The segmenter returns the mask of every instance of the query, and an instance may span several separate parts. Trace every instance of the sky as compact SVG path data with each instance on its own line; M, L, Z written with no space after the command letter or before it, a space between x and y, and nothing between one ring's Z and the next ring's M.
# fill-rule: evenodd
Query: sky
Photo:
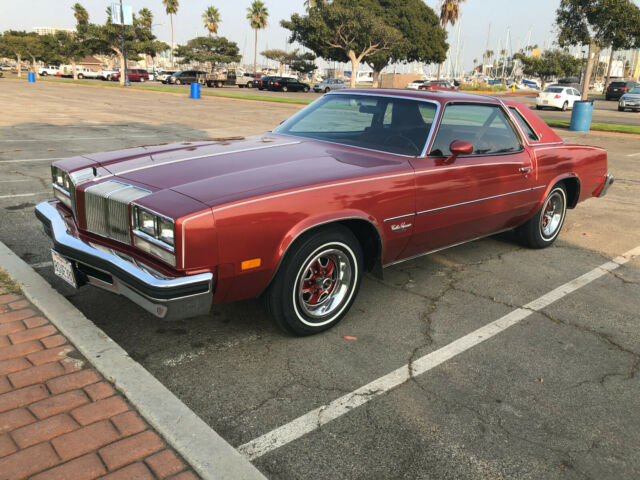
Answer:
M487 37L490 24L489 49L497 52L503 48L507 40L507 29L510 29L510 46L506 49L514 52L525 45L530 31L531 37L530 43L542 46L554 40L553 28L555 13L560 0L538 0L534 2L507 0L466 0L462 7L459 51L466 70L472 69L474 59L481 61L483 52L487 49ZM246 63L253 63L254 35L246 18L246 9L252 0L180 0L179 10L174 18L175 44L184 43L191 38L206 34L201 17L207 6L212 5L220 10L222 20L218 34L237 42ZM71 7L77 0L0 0L0 31L14 29L31 31L35 27L55 25L61 27L72 28L76 25ZM279 26L279 20L290 17L293 12L304 13L303 0L264 0L269 12L268 27L258 33L258 52L271 48L295 48L287 43L288 31ZM171 43L170 21L160 0L125 0L136 11L146 6L153 12L155 25L152 30L160 40ZM112 3L104 0L79 0L88 11L92 22L101 24L106 19L105 8ZM449 28L449 41L455 59L457 33L457 25ZM426 4L437 10L440 0L425 0Z

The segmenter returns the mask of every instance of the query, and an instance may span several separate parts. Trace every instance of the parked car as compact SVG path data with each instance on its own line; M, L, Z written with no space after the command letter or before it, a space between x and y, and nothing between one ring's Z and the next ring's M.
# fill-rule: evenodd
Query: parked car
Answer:
M322 92L327 93L332 90L343 89L348 87L343 80L335 78L327 78L318 83L313 85L313 89L315 93Z
M206 75L207 72L199 70L187 70L177 72L168 77L166 83L179 85L184 84L188 85L197 81L197 75Z
M241 88L245 87L248 88L253 88L257 86L257 83L262 76L249 73L243 73L242 77L238 77L237 82L238 87Z
M119 73L119 69L102 69L98 71L98 73L97 78L101 80L107 81L111 81L111 76L116 73Z
M0 66L0 71L5 71L12 70L14 68L7 64L3 64L1 65Z
M536 109L540 110L544 108L549 107L562 110L572 109L575 101L581 101L581 93L572 87L550 86L536 96Z
M39 68L38 71L39 75L43 76L54 75L58 75L60 71L60 66L49 65L48 66L44 66Z
M300 91L309 92L311 88L309 84L302 82L295 78L275 77L269 82L268 86L269 90L274 91L281 91L285 92L292 91Z
M92 79L97 79L98 77L100 72L89 68L83 67L77 67L77 74L79 79L87 78Z
M149 146L70 158L52 163L53 201L38 204L35 212L53 242L53 269L57 276L76 287L87 283L127 297L155 316L170 320L207 314L212 304L261 297L269 313L282 328L298 336L316 333L336 325L348 312L357 294L364 270L380 276L383 267L504 230L515 229L524 245L538 249L551 246L560 233L567 211L586 199L603 196L612 183L605 149L564 141L528 107L513 100L449 92L411 92L395 90L348 89L328 93L271 131L255 137Z
M617 100L623 95L638 85L635 81L615 81L610 83L606 90L605 95L606 100Z
M618 111L625 111L626 109L630 109L634 111L640 111L640 86L636 86L626 93L620 97L618 107Z
M155 80L159 81L164 84L166 84L170 76L175 74L178 71L165 70L161 70L157 72L155 76Z
M426 83L425 80L415 80L407 84L406 88L409 89L414 90L418 90L420 86Z
M457 90L454 84L446 80L437 80L435 81L429 81L425 82L421 85L419 85L418 90L438 90L453 91Z
M130 82L144 82L149 80L149 76L148 72L144 69L132 69L127 71L128 77ZM120 72L116 72L110 75L111 81L119 81L121 73Z
M276 77L270 76L264 76L258 80L256 84L259 90L263 90L268 89L268 85L271 80Z

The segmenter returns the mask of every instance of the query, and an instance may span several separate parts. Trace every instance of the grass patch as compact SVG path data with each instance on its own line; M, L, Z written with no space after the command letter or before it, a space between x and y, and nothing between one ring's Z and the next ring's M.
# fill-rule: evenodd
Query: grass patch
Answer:
M475 86L470 84L463 84L458 88L462 91L468 91L475 92L473 91L492 92L503 92L508 90L506 86L502 85L495 85L491 86L485 85L481 85L479 84Z
M0 268L0 295L11 294L22 294L21 288L19 284L13 281L7 272Z
M635 134L640 135L640 126L603 123L592 123L590 129L593 131L598 131L620 133ZM559 128L569 128L570 124L570 121L550 119L543 119L550 127Z

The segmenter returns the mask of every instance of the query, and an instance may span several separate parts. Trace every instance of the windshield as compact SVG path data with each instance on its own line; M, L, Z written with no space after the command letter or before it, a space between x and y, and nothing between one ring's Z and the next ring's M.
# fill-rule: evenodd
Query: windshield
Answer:
M323 97L301 111L292 117L274 131L278 133L326 141L398 154L416 156L421 154L426 143L436 112L435 103L400 98L363 95L334 94Z
M640 87L635 87L628 93L636 94L640 94Z

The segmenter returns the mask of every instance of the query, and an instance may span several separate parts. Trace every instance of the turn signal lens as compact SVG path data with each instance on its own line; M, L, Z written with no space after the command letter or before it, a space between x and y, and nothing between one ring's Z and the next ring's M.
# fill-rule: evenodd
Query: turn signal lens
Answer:
M241 270L246 270L259 267L261 264L261 258L254 258L256 259L247 260L242 262L241 265Z

